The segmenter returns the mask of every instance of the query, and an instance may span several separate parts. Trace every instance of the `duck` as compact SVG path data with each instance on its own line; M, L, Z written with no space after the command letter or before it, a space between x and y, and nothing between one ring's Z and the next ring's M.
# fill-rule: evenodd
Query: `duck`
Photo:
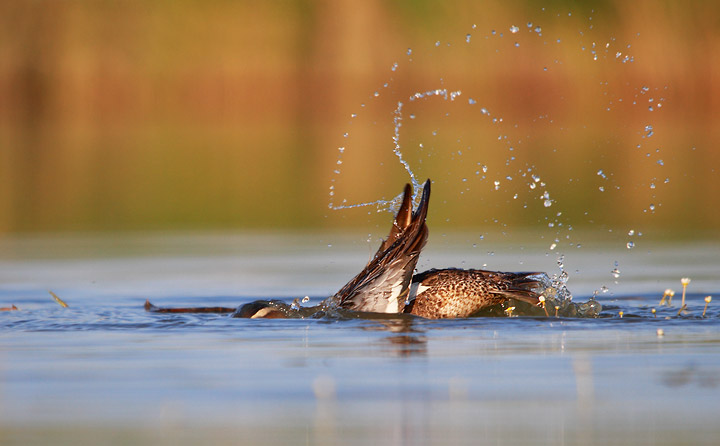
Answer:
M422 186L422 194L417 208L413 210L413 187L409 184L405 184L402 200L388 235L362 270L333 295L324 300L318 306L302 307L296 302L290 305L279 300L263 300L247 303L236 309L215 307L207 308L158 308L146 301L145 310L159 312L230 312L234 318L284 318L317 316L332 311L394 315L409 315L430 319L445 319L470 317L490 308L513 300L539 307L544 301L540 298L547 284L545 272L507 272L452 268L436 269L415 273L420 254L427 242L429 233L426 221L432 183L429 178Z
M533 306L540 306L542 293L546 287L546 274L537 272L504 272L473 269L445 268L447 269L433 269L414 275L410 286L408 300L403 312L429 319L463 318L472 316L492 307L506 303L512 300L528 303Z

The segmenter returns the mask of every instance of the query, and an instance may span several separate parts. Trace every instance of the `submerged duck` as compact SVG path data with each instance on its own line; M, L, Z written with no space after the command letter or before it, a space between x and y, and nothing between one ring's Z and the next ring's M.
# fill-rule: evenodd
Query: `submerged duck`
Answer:
M315 307L300 307L273 300L251 302L237 309L223 308L182 308L170 309L158 308L146 301L147 311L166 312L232 312L234 317L251 318L275 318L304 317L332 310L393 314L409 314L431 319L468 317L488 308L513 299L539 306L541 293L545 288L544 273L528 272L514 273L452 268L444 269L433 269L413 275L420 254L428 239L428 229L426 224L431 186L428 179L424 184L421 200L416 210L412 209L412 187L406 183L402 203L387 238L382 242L374 256L360 272L336 293Z

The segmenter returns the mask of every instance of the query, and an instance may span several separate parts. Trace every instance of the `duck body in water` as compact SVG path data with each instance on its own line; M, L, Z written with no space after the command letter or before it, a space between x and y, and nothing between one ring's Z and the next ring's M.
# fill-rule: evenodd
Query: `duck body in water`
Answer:
M412 188L409 184L405 186L402 203L387 238L383 241L375 254L362 270L336 293L315 307L301 307L296 304L291 305L275 300L250 302L237 309L222 308L206 309L201 308L171 309L157 308L146 302L147 311L168 312L232 312L233 317L254 318L277 318L300 317L323 314L328 311L355 312L398 315L407 314L433 319L467 317L513 298L537 306L547 277L544 273L512 273L450 268L446 269L434 269L417 274L413 274L421 252L428 238L427 217L431 186L427 179L417 209L412 209Z
M415 275L411 281L408 302L403 312L431 319L469 317L485 309L514 299L538 306L540 294L544 288L544 273L530 272L513 273L468 269L447 268L449 269L432 269Z

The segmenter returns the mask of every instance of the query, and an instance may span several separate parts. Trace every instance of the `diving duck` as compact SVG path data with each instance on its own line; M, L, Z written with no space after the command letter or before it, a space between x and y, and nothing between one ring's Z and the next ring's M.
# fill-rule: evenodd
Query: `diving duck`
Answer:
M404 313L431 319L468 317L488 308L512 299L535 305L540 305L540 294L544 288L544 273L528 272L514 273L452 268L444 269L433 269L413 275L422 249L429 237L426 222L431 187L428 179L424 185L421 199L416 210L412 209L412 186L406 184L401 205L392 225L389 235L381 244L375 254L361 271L336 293L316 307L300 307L273 300L251 302L235 310L226 308L213 308L214 312L233 312L233 317L252 318L280 318L308 316L329 309L350 310L360 312L395 314ZM157 308L146 302L147 311L170 312L210 312L203 308L175 309Z

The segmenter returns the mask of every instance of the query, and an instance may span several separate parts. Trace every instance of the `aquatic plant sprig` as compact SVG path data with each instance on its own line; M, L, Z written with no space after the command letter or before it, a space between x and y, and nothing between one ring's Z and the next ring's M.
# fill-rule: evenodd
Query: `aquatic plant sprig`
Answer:
M664 292L661 300L659 304L659 306L668 305L666 306L671 306L672 297L674 296L675 292L671 289L667 288Z
M686 293L686 289L691 280L690 278L683 278L682 277L681 282L683 288L682 295L681 306L678 312L678 316L679 316L685 311L687 311L687 307L685 301Z
M712 296L709 295L704 298L705 304L704 309L702 315L702 317L705 317L708 306L712 299Z
M57 303L64 308L68 308L69 307L67 303L65 302L58 296L52 291L49 291L50 294Z
M691 279L689 278L683 278L682 277L681 282L683 288L681 306L685 306L685 302L686 290L687 287L691 281Z
M544 296L540 296L538 299L541 307L542 307L547 317L548 316L549 318L549 314L546 307L546 300Z

